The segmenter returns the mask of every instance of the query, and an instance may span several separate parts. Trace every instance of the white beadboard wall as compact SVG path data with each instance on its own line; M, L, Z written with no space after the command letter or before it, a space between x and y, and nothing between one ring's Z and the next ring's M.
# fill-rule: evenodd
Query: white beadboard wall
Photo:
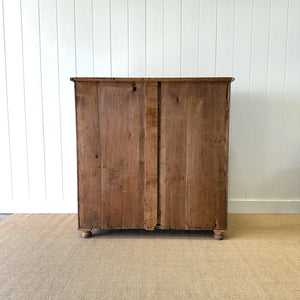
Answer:
M229 212L300 212L300 1L296 0L72 0L1 0L0 13L0 181L1 188L0 213L77 212L75 113L73 84L68 79L75 76L154 77L232 76L237 79L232 85L230 141Z

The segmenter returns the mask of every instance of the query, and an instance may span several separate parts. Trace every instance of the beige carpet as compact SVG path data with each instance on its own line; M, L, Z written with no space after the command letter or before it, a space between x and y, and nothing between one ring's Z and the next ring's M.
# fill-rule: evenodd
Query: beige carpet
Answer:
M300 299L300 215L229 215L229 228L223 241L212 240L211 233L160 232L126 231L107 231L90 239L82 239L76 230L77 222L77 215L14 215L0 223L0 299Z

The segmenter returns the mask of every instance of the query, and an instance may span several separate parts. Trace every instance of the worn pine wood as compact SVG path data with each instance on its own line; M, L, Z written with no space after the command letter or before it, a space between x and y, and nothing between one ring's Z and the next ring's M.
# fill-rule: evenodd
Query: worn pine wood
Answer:
M144 85L145 96L144 94L145 110L145 149L144 154L145 158L144 197L144 227L148 230L152 230L156 227L157 221L158 192L158 175L157 171L158 151L158 82L145 82Z
M188 108L188 102L182 97L187 84L179 85L175 82L162 82L161 87L160 114L160 156L159 160L160 164L159 184L160 188L159 194L161 215L160 224L162 228L185 229L186 221L187 198L186 191L186 182L187 176L186 172L187 154L187 130Z
M143 83L113 82L100 82L98 87L99 107L100 141L101 165L101 228L144 228L144 122L144 90Z
M80 229L87 229L96 228L101 226L100 219L101 215L100 188L100 148L99 133L97 89L97 82L86 82L84 83L76 82L76 116L77 138L78 190L78 204L79 226Z
M227 228L227 192L229 101L231 78L203 78L183 79L177 78L165 79L141 78L137 79L127 78L74 78L76 90L78 165L79 228L85 232L95 227L103 228L188 229L215 229L215 238L221 238L220 231Z
M161 92L161 126L160 137L161 141L160 154L160 194L161 224L162 228L185 229L211 229L216 228L225 229L226 225L227 189L227 172L228 106L226 95L227 89L227 83L221 82L200 83L194 82L186 82L183 86L172 82L163 82Z

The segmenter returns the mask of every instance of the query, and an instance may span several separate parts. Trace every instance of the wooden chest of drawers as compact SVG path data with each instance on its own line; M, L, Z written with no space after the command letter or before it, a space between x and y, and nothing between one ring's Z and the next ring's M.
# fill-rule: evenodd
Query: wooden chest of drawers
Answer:
M147 229L214 230L215 239L222 239L227 223L228 140L230 85L233 78L72 78L75 83L77 138L78 187L78 203L79 229L84 237L91 237L91 228L114 229Z

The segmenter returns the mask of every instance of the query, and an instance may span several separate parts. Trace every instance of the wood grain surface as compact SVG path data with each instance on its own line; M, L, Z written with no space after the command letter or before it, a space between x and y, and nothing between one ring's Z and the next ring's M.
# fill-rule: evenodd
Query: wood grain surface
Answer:
M100 82L98 87L99 107L100 142L101 164L101 205L102 209L101 214L101 228L144 228L144 118L144 90L143 83L109 82Z
M157 80L113 79L86 79L78 78L74 79L76 88L78 176L79 229L86 230L94 228L110 229L143 228L150 230L157 228L166 229L208 229L225 230L227 225L227 192L229 105L230 86L231 78L180 80Z
M101 213L100 190L101 173L100 170L100 152L99 129L98 101L97 96L97 82L86 82L84 83L76 83L76 109L77 131L77 163L78 185L78 206L79 228L87 228L85 229L101 227Z
M155 228L157 223L158 192L158 170L157 166L158 158L158 82L145 82L144 84L145 96L144 94L145 108L145 153L144 151L145 159L145 173L144 184L145 182L144 191L145 195L144 204L144 223L145 229L150 230Z
M161 87L160 146L160 175L159 173L161 224L161 228L184 229L199 229L226 228L227 191L228 121L228 115L227 82L198 83L190 82L180 85L173 82L163 82Z

